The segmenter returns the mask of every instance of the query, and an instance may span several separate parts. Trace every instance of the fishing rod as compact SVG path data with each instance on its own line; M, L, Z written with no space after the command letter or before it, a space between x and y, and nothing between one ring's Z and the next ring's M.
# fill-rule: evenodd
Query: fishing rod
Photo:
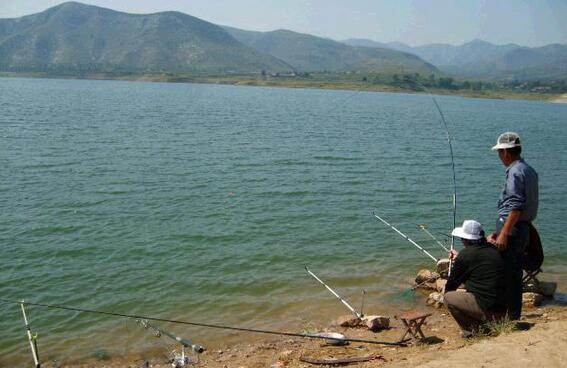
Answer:
M362 313L359 313L351 306L341 297L332 289L324 282L312 272L309 270L307 266L305 266L305 270L312 276L320 283L323 285L336 297L351 311L355 314L358 319L360 320L364 317Z
M375 217L383 223L391 228L419 249L436 262L440 261L439 260L439 259L435 257L414 241L400 231L395 227L376 214L375 211L372 211L372 215Z
M364 316L363 309L364 311L364 303L366 294L366 290L363 289L362 291L361 302L360 314L363 316Z
M34 362L34 364L35 368L40 368L41 366L39 360L37 344L37 335L32 335L31 328L28 322L25 307L25 302L22 300L20 303L22 313L25 325L27 332L28 339Z
M456 228L457 195L456 174L454 156L452 144L452 140L449 128L442 111L436 99L432 93L424 86L420 83L416 81L429 95L432 99L439 113L445 129L450 152L452 168L453 180L453 225L452 229ZM452 267L452 257L450 257L449 260L448 276L450 276ZM454 249L454 238L455 237L451 236L451 240L450 251L452 252Z
M427 226L425 224L422 224L418 225L418 227L429 235L438 245L442 247L445 251L450 252L450 250L446 248L444 244L439 241L432 233L427 230Z
M164 335L176 341L181 344L181 355L174 354L172 366L175 367L185 367L191 362L190 358L186 354L185 348L189 348L193 351L200 354L204 352L205 348L201 345L193 344L192 341L179 337L169 332L149 323L148 319L141 319L137 321L145 328L154 330L157 337Z
M147 319L141 319L137 321L145 328L148 328L154 330L160 335L164 335L180 343L184 347L190 348L197 353L201 353L205 351L205 348L202 346L197 344L193 344L191 340L185 339L177 336L154 325L150 324Z
M176 320L163 318L112 312L58 305L30 302L26 302L27 305L78 312L128 318L136 320L145 320L195 326L209 328L222 329L236 331L255 333L259 333L275 335L318 339L357 342L362 343L376 344L392 346L407 346L404 342L391 342L367 339L343 338L337 338L314 335L315 334L285 332L259 329L229 326L216 324ZM8 299L0 298L0 302L12 304L19 304L20 302Z
M441 118L445 130L450 152L453 181L453 225L452 229L456 228L457 195L456 175L454 155L451 136L449 128L444 115L439 105L437 100L433 94L422 84L416 80L411 82L425 91L431 98ZM448 275L450 276L452 267L452 258L450 258L449 261ZM454 251L454 238L455 237L451 236L451 240L450 251Z

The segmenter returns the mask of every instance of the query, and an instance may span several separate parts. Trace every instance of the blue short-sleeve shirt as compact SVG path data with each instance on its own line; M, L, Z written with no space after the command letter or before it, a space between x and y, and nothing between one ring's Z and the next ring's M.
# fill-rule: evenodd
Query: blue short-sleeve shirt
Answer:
M532 221L536 218L538 209L538 173L522 159L519 159L510 164L506 170L506 182L498 203L498 212L500 216L505 219L511 210L519 210L523 213L518 221Z

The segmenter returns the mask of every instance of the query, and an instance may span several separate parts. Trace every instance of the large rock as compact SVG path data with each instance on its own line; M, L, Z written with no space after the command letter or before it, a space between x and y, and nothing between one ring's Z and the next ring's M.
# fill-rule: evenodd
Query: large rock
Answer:
M540 294L531 292L526 292L522 294L522 302L524 306L529 307L536 307L541 305L543 298L544 297Z
M431 291L435 291L436 289L436 283L434 282L427 282L423 283L415 285L415 289L427 290Z
M445 278L445 280L448 276L448 273L450 261L448 258L442 258L444 259L440 259L437 263L437 272L440 276L441 278Z
M429 270L425 269L421 269L418 273L415 279L416 284L418 285L426 283L435 283L435 282L440 276L437 272L433 272Z
M436 308L441 308L444 304L443 294L438 292L432 292L434 293L430 293L426 301L426 304L432 306Z
M363 317L363 321L365 322L367 327L372 331L376 331L389 328L390 318L385 316L371 315L369 316L365 316Z
M364 322L352 315L345 315L338 317L333 323L333 325L344 327L359 327L364 325Z
M437 292L442 293L444 292L445 284L446 286L447 280L445 279L441 279L441 278L436 280L436 286Z
M524 284L523 292L529 292L541 294L545 297L552 298L556 291L557 287L557 283L553 282L548 282L541 281L537 282L531 282L525 285Z

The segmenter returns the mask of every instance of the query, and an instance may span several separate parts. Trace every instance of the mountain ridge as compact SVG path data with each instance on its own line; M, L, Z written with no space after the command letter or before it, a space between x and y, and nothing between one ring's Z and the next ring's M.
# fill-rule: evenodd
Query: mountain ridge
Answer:
M221 72L258 72L262 70L289 71L293 68L282 61L240 43L220 27L204 20L179 12L164 12L149 14L130 14L75 2L68 2L48 9L43 12L15 19L0 19L0 68L7 71L50 71L54 70L97 71L134 71L141 72L164 71Z
M351 39L340 42L330 39L283 29L266 32L250 31L219 25L176 11L170 11L147 14L132 14L77 2L66 2L37 13L13 19L0 19L0 72L37 72L78 74L102 72L137 73L150 73L267 74L295 75L313 72L397 74L450 74L456 76L508 80L567 79L567 45L553 44L531 48L514 44L496 45L476 38L459 46L443 44L430 44L413 47L399 42L382 43L366 39Z
M399 72L403 70L410 72L435 73L439 72L436 67L422 60L415 55L385 48L379 49L365 47L349 46L334 40L282 29L267 32L249 31L227 26L223 26L234 38L247 45L263 52L270 54L302 71L344 71Z
M552 44L535 47L527 47L511 43L502 45L496 45L486 41L478 39L467 42L459 46L444 44L429 44L412 47L402 43L382 43L367 39L349 39L342 42L352 45L366 45L370 47L387 47L408 52L412 52L436 66L443 71L452 74L473 77L487 77L501 79L510 79L567 78L567 45L559 44Z
M170 11L147 14L131 14L101 7L74 2L66 2L50 8L42 12L11 19L0 19L0 72L49 72L53 73L116 72L152 73L174 72L237 74L242 73L290 73L310 71L368 71L391 72L401 69L416 72L439 72L436 68L415 56L386 49L378 50L348 46L336 41L286 30L280 30L258 35L264 43L272 41L275 45L273 50L244 43L223 27L177 11ZM302 42L313 47L309 49L301 46ZM277 46L283 41L286 46ZM285 49L292 52L281 52Z

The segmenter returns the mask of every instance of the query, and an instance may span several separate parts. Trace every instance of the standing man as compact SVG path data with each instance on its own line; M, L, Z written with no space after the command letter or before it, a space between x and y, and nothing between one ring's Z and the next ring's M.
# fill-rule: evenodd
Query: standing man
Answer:
M538 209L538 173L521 158L522 148L519 135L513 132L507 132L499 135L496 145L491 149L497 151L501 161L506 167L506 181L498 203L498 212L499 218L497 222L496 231L488 237L488 241L500 250L504 261L506 292L506 299L508 318L515 320L520 319L522 306L522 278L523 274L522 263L523 254L529 239L529 230L530 224L536 217Z

